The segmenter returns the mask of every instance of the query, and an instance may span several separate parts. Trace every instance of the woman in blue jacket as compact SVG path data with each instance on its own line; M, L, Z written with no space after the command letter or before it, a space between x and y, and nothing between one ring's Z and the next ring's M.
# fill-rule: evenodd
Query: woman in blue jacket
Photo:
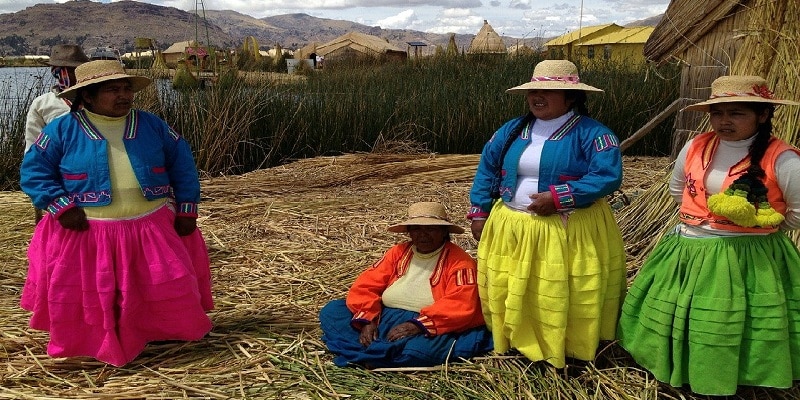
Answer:
M622 180L621 156L616 136L607 127L587 116L586 93L602 91L580 82L576 65L566 60L545 60L536 65L531 81L512 88L508 92L525 94L530 113L503 124L484 147L470 194L471 208L468 215L473 236L478 240L478 283L484 318L493 335L495 350L501 353L514 348L532 361L543 360L558 368L563 368L568 359L593 360L600 340L612 340L625 287L625 257L621 234L605 197L619 188Z
M24 157L21 169L21 187L37 207L47 213L36 227L28 250L29 268L21 299L21 307L32 312L31 328L49 331L48 354L54 357L89 356L116 366L124 365L138 356L149 341L202 339L213 325L205 312L213 307L210 285L210 264L205 243L196 225L200 188L198 173L188 143L162 120L151 113L131 109L134 93L150 84L150 78L127 75L116 59L86 62L75 69L77 83L58 95L73 100L73 111L48 124Z

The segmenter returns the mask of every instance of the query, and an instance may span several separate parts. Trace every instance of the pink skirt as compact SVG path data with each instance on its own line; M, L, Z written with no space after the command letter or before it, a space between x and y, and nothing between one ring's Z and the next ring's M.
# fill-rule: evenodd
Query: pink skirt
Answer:
M205 311L212 309L210 263L205 242L199 229L187 237L179 237L173 227L175 213L166 206L144 216L127 220L89 220L89 230L82 232L64 229L49 213L37 224L28 250L29 268L21 299L21 307L32 312L30 328L49 331L50 335L47 351L53 357L89 356L116 366L121 366L135 359L150 341L173 340L200 340L211 330L212 324Z

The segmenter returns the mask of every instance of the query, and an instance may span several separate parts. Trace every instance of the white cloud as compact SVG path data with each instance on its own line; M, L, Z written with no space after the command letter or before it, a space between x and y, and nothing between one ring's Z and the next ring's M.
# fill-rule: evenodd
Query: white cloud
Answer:
M524 10L531 9L531 1L529 0L511 0L509 4L509 7L513 9L522 9Z
M443 34L449 33L470 34L478 33L483 24L483 18L472 14L471 10L465 9L452 8L443 10L440 12L437 18L435 18L436 22L433 26L424 30L427 32Z
M559 35L583 25L614 23L622 25L663 13L670 0L554 0L339 0L203 0L205 10L231 10L258 18L281 14L304 13L321 18L346 20L373 26L419 30L435 33L451 33L474 34L481 28L484 20L488 20L499 34L517 37L528 37L532 35L548 37ZM68 0L0 0L0 13L12 13L42 2L58 3ZM197 0L136 0L193 12L198 5ZM583 16L581 19L581 5L583 5ZM105 2L124 0L101 0Z
M417 26L420 22L415 13L414 10L405 10L396 15L381 19L376 21L377 25L383 28L400 29L414 29L413 27Z
M466 17L471 14L471 10L462 8L448 8L441 11L441 16L444 18L455 18Z

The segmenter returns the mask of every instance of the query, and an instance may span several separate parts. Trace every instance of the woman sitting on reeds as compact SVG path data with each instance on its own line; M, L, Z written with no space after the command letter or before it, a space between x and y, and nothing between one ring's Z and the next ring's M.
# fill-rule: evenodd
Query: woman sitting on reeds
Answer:
M689 106L686 110L708 112L712 131L698 135L688 142L677 157L669 186L671 194L680 205L680 223L659 242L641 268L624 303L618 331L620 343L638 363L652 372L658 380L677 387L688 384L693 392L710 395L734 395L738 385L789 388L800 376L800 252L783 231L800 228L800 151L772 135L772 117L776 104L799 104L792 101L775 99L764 79L757 76L723 76L712 82L710 100Z
M463 229L449 222L445 209L441 204L433 202L411 204L408 210L409 220L389 227L388 231L408 234L411 240L392 246L380 260L358 276L345 299L333 300L321 310L320 317L323 339L330 351L337 355L334 361L337 366L359 365L369 368L431 366L474 356L492 350L491 337L485 327L478 297L475 262L464 250L450 241L450 233L463 234Z

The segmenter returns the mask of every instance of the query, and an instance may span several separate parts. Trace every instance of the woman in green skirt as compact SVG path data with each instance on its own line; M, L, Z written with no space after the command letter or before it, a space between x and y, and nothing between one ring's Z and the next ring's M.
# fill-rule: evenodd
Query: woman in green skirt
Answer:
M712 130L692 138L678 155L669 185L671 194L680 204L680 223L659 242L636 276L624 303L618 331L620 343L640 365L652 372L658 380L676 387L687 385L696 393L721 396L734 394L739 385L789 388L800 375L800 252L783 231L800 228L800 151L772 135L772 117L776 104L795 105L800 103L776 99L763 78L756 76L723 76L713 82L710 100L688 106L686 110L708 112Z

